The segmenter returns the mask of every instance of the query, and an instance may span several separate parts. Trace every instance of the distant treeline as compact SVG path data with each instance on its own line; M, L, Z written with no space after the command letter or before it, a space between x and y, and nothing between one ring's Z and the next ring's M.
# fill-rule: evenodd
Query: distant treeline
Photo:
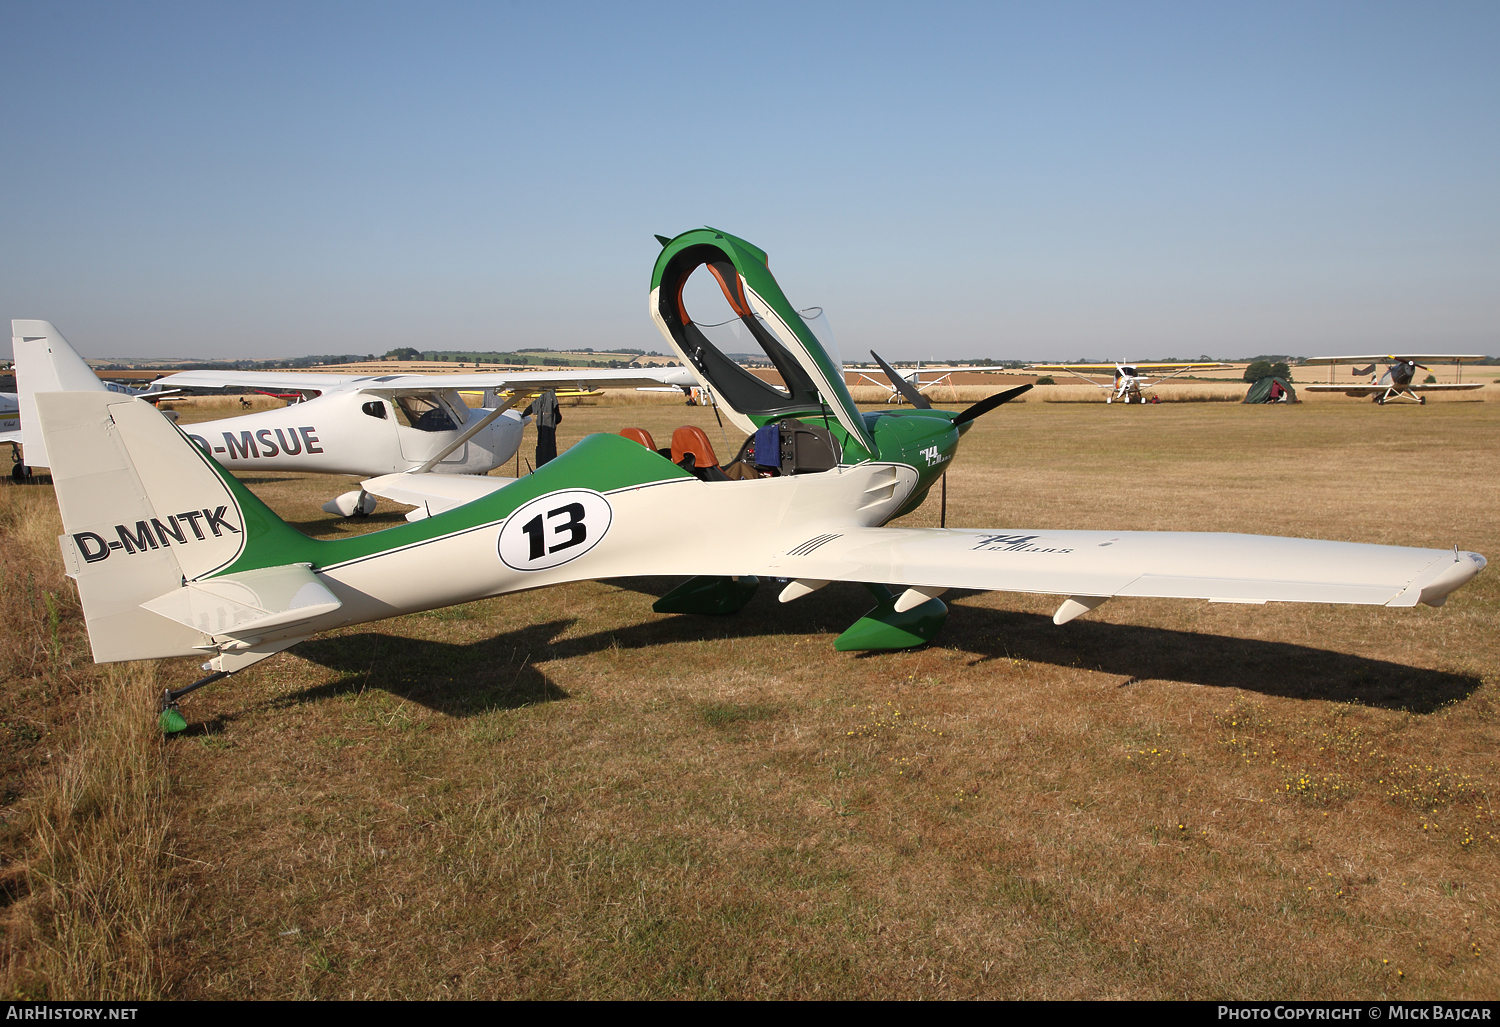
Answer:
M167 365L156 362L141 364L114 363L102 365L92 365L96 371L155 370L167 371L198 370L260 370L293 367L297 368L367 361L375 359L374 355L342 354L338 355L316 355L260 361L245 360L227 361L186 361Z
M998 360L990 358L968 358L964 359L924 360L922 363L995 367L1017 369L1025 367L1028 362L1015 360ZM910 364L915 362L906 361L902 363Z
M414 348L405 348L389 351L383 358L393 360L420 360L440 362L510 364L539 364L587 367L623 367L629 365L632 357L663 355L655 351L627 348L598 351L590 347L565 350L543 347L533 347L520 351L419 351ZM599 359L579 358L578 353L599 354Z

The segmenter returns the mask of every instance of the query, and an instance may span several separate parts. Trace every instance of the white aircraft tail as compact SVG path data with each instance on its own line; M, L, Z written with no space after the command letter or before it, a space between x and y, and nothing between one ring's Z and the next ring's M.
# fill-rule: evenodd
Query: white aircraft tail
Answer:
M43 433L38 424L35 396L39 393L80 391L107 392L107 388L50 322L37 320L12 320L13 348L24 459L29 466L52 467Z
M227 567L242 554L246 542L244 513L234 492L196 447L148 403L106 391L34 393L35 425L45 437L65 534L59 538L68 574L76 579L96 662L199 654L213 641L204 631L143 608L142 604L185 589L187 582Z

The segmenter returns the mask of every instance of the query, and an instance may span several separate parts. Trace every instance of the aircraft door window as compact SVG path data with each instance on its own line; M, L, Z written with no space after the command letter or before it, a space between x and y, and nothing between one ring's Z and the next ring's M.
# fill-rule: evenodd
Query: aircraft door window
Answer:
M428 393L417 393L397 397L395 401L398 423L425 432L455 431L458 427L449 411L436 394Z
M387 419L387 414L385 404L380 401L373 401L363 404L361 409L366 415L380 419Z

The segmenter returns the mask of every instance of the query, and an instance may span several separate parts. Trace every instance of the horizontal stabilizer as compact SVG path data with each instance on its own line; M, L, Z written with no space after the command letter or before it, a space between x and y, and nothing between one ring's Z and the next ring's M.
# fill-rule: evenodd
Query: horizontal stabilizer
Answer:
M309 564L293 564L238 573L192 582L140 605L145 609L208 635L223 636L258 642L264 634L308 622L338 610L342 605L311 570Z

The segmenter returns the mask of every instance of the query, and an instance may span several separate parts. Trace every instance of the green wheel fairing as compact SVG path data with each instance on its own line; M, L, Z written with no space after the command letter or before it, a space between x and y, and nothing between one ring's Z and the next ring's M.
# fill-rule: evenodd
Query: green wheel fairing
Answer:
M484 498L420 521L346 539L320 540L308 538L278 518L267 506L209 456L205 457L235 497L243 516L245 539L239 558L213 576L297 563L309 563L319 570L502 521L525 502L564 488L586 488L602 492L692 478L691 474L633 441L614 435L593 433L543 467Z

